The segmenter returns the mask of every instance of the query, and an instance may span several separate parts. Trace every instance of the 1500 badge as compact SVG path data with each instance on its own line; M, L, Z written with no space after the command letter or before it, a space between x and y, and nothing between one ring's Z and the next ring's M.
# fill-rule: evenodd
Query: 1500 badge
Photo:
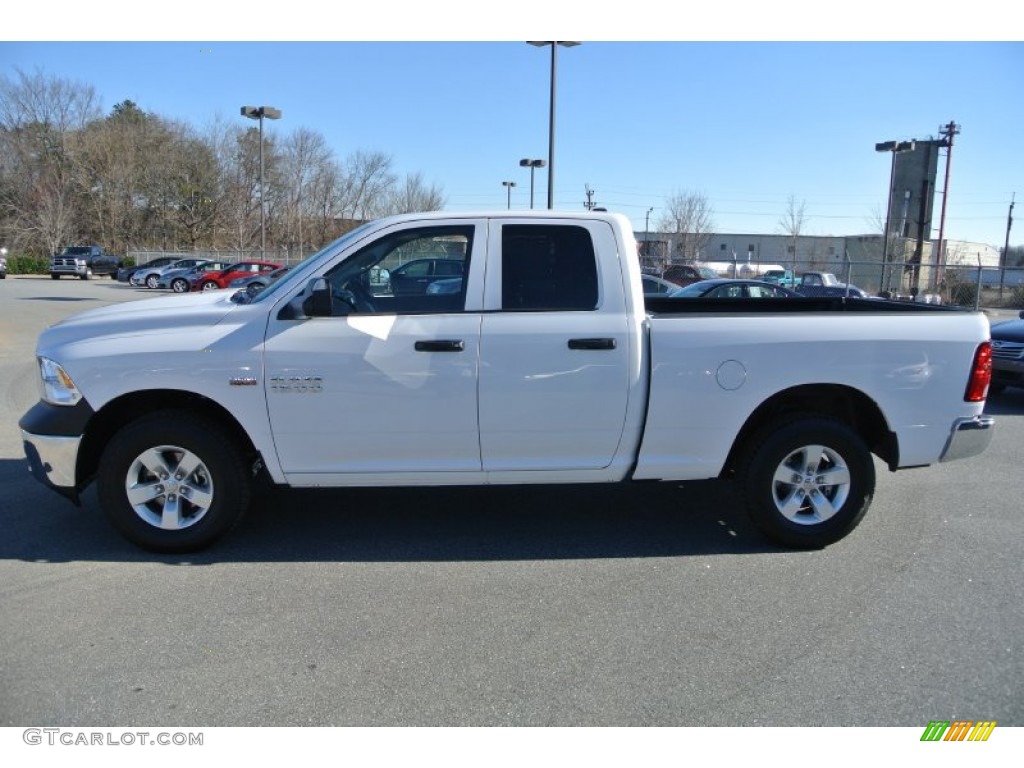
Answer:
M322 378L318 376L272 376L269 381L271 390L278 392L317 393L322 391Z

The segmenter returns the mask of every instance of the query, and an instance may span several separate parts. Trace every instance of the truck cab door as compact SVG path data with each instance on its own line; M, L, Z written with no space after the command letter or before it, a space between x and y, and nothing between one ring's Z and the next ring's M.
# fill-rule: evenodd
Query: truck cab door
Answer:
M529 470L596 470L610 466L622 439L630 389L630 356L633 352L614 232L608 222L593 220L517 220L492 221L480 353L480 436L483 470L493 472Z
M479 220L432 220L397 223L340 261L325 267L322 276L331 287L335 309L333 316L291 318L275 308L269 321L264 351L267 406L280 465L292 484L305 485L371 482L375 484L437 482L438 475L481 471L477 414L477 377L486 223ZM395 295L385 277L390 270L416 258L441 257L463 261L467 277L441 291L419 295Z

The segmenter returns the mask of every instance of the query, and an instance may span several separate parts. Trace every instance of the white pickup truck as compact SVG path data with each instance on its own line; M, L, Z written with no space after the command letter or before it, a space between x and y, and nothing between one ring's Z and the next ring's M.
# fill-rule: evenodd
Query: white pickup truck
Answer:
M991 372L989 325L983 314L925 305L845 298L644 300L635 241L628 220L618 214L534 212L408 214L370 222L347 234L256 295L227 290L117 304L80 313L42 332L37 346L43 397L19 422L31 470L39 480L75 501L87 483L97 480L99 501L114 526L133 543L155 551L189 551L207 546L240 519L256 481L294 487L595 483L723 478L737 482L751 518L772 540L795 547L820 547L840 539L860 522L876 485L873 452L893 471L979 454L990 442L994 420L982 414ZM402 267L403 290L392 290L389 272Z

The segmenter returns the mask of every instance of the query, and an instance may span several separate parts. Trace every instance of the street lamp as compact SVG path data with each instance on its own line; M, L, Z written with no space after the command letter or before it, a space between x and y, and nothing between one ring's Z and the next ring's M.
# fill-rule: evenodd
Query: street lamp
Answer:
M649 263L651 260L649 250L649 245L648 241L649 237L649 224L650 214L653 212L654 208L650 207L646 213L645 220L644 252L645 256Z
M276 120L281 118L282 114L281 110L268 106L243 106L240 111L242 116L259 121L259 152L260 174L260 203L261 225L261 258L265 259L265 217L263 139L263 118Z
M516 182L512 181L502 181L502 185L507 188L507 208L510 209L511 205L511 192L512 188L516 186Z
M547 205L548 209L553 209L554 167L555 106L556 102L556 52L558 46L573 47L581 44L576 41L526 41L531 45L538 47L550 46L551 50L550 85L549 124L548 182L548 194Z
M530 209L534 209L534 177L536 168L542 168L546 166L546 161L542 159L534 159L524 158L519 161L519 165L522 167L530 167Z
M916 140L908 141L889 141L875 144L875 152L891 152L892 156L885 227L883 239L882 274L880 290L888 290L885 284L885 273L888 256L888 249L890 233L890 221L893 198L893 190L895 174L895 158L897 153L913 151L916 146Z

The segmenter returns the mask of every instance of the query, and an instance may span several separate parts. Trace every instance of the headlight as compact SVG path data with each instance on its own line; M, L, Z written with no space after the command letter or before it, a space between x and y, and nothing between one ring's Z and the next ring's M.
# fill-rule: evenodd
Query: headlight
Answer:
M82 399L81 394L70 377L60 365L53 361L40 356L39 361L41 380L41 396L44 401L58 406L72 406Z

